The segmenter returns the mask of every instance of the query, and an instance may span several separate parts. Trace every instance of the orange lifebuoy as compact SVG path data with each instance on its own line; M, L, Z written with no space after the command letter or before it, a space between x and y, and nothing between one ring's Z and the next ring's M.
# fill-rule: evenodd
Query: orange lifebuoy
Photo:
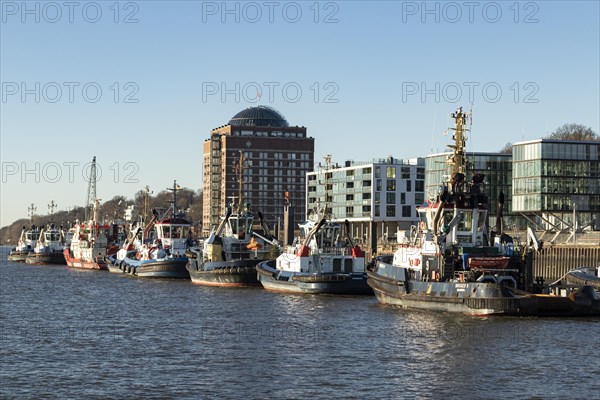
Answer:
M420 264L420 258L419 260L418 258L414 260L414 265L417 266Z

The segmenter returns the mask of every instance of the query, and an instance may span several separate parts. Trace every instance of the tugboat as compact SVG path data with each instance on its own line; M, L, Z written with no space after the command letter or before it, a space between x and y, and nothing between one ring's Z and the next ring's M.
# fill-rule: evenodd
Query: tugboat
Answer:
M18 242L16 247L12 249L8 256L8 261L17 262L25 262L28 254L33 251L35 245L40 235L40 229L33 224L33 217L34 213L37 209L33 203L28 207L28 213L32 224L28 230L24 225Z
M243 153L240 151L240 158L238 176L238 204L236 208L233 203L226 209L226 213L219 225L200 246L190 248L187 252L189 259L187 266L191 280L195 284L211 286L259 286L256 274L256 264L267 259L270 251L269 245L277 245L273 239L265 237L270 235L260 212L258 214L266 236L253 231L253 216L248 205L242 210L243 198ZM232 212L235 207L236 211Z
M259 280L265 289L273 291L292 293L366 295L372 295L373 291L368 285L365 270L365 254L359 246L354 244L349 234L349 222L345 221L346 226L347 240L341 240L341 224L328 218L329 209L326 202L324 211L313 213L314 218L300 224L300 237L296 238L292 246L287 246L282 253L274 260L265 261L257 265L257 274ZM330 156L326 156L326 168L329 169ZM326 200L330 197L326 192Z
M485 176L475 173L470 184L465 183L466 170L465 135L468 116L460 109L451 115L455 121L453 153L447 161L451 168L450 178L442 187L436 201L417 209L420 221L409 244L404 244L391 256L378 257L374 265L368 268L368 281L380 303L409 308L458 312L474 315L514 315L547 316L600 314L600 303L591 287L581 287L573 291L567 297L532 293L527 278L530 273L527 263L529 251L525 245L514 244L512 238L502 233L489 242L486 234L487 222L488 198L480 189ZM528 228L528 239L533 243L536 250L540 250L540 244L532 230ZM502 199L500 199L499 217L501 217Z
M187 253L189 260L187 266L192 282L196 284L211 286L259 286L256 274L256 265L268 258L269 250L265 249L265 242L274 245L275 241L269 239L252 230L253 216L248 209L232 213L231 207L227 207L227 212L220 224L203 243L201 247L191 247ZM224 228L226 233L222 234Z
M12 249L8 256L8 261L17 262L25 262L27 257L29 253L33 251L35 244L39 238L40 233L39 228L34 225L31 225L30 229L26 230L25 226L23 228L18 243L16 247Z
M91 215L91 219L87 220L82 224L77 221L70 245L64 249L63 254L68 267L86 269L103 270L107 269L105 258L107 255L108 241L107 236L108 226L104 226L97 223L98 219L98 212L100 200L96 197L96 157L94 157L91 165L86 206L86 215ZM116 249L111 249L108 253L112 251L116 251Z
M145 243L135 251L133 244L142 228L136 229L120 251L115 256L107 257L111 272L120 272L140 277L189 279L189 274L186 268L187 261L186 250L191 241L191 222L175 212L176 200L176 192L181 189L174 180L173 188L166 189L174 192L172 205L160 219L157 211L153 209L153 217L147 225L143 232L142 241L146 238L147 233L154 227L156 233L156 237L151 244Z
M76 223L74 235L68 248L64 248L63 253L67 266L75 268L88 269L107 270L105 259L107 255L108 240L106 234L106 227L95 223L95 218L82 224ZM98 208L95 205L94 209Z
M41 231L40 236L33 251L26 258L26 263L31 264L39 264L44 265L46 264L65 265L65 259L63 254L65 241L62 230L57 228L54 224L52 224Z

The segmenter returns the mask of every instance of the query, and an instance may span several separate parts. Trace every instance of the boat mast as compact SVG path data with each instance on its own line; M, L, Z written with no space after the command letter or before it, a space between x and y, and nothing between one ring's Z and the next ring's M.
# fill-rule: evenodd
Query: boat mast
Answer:
M238 198L239 198L238 202L237 213L239 217L241 214L242 205L243 201L243 179L244 159L244 155L242 151L240 149L239 154L240 154L239 163L237 167L238 181Z
M50 212L51 220L54 213L54 209L57 208L57 204L53 201L55 200L51 200L51 202L52 203L48 204L48 208Z
M31 224L33 225L33 219L34 213L37 209L34 204L35 203L31 203L29 207L28 208L28 216L29 216L31 220Z
M172 204L172 218L175 219L176 213L176 194L178 190L181 190L181 188L176 182L176 180L174 180L173 186L172 188L168 188L165 190L172 191L173 193L173 200L169 202L173 203Z
M147 184L143 189L144 197L144 209L143 216L144 220L146 218L149 199L149 195L154 193L152 192Z
M96 202L97 198L96 189L96 180L97 176L96 171L96 158L94 155L90 171L86 203L85 216L86 222L90 216L95 213ZM94 224L96 220L94 215Z
M463 111L461 106L457 111L451 114L452 117L455 121L455 128L450 128L455 131L453 138L455 142L454 145L449 145L447 146L453 149L453 154L449 157L447 162L451 167L451 172L448 183L451 188L455 182L456 183L455 179L462 174L463 178L466 173L466 154L465 156L466 139L465 135L468 130L466 127L468 116Z

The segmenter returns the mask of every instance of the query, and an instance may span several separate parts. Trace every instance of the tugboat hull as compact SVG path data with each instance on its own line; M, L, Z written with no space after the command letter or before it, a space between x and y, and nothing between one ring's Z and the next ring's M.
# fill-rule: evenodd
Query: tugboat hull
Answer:
M192 283L201 285L212 286L231 286L235 287L254 286L260 285L256 273L256 264L261 260L242 260L230 261L210 262L202 263L197 261L197 259L190 258L187 267Z
M115 261L113 262L109 261L109 271L117 273L123 273L140 277L149 278L178 279L189 279L189 274L186 268L187 260L186 256L177 258L162 260L149 260L141 261L128 258L119 262Z
M373 295L373 290L368 286L365 274L338 273L292 273L277 270L274 266L274 260L270 260L258 264L256 268L258 279L266 290L290 293L315 294L358 295Z
M65 265L66 261L64 256L62 252L43 253L39 253L31 252L26 258L25 262L29 264L44 265L52 264L55 265Z
M31 251L16 251L16 250L11 252L8 256L8 261L13 262L26 262L26 259L28 255Z
M594 294L585 290L571 297L530 294L506 287L500 284L473 282L458 283L454 282L437 282L399 281L368 271L368 283L372 287L379 302L383 304L399 306L404 308L456 312L473 315L507 315L530 316L567 316L600 315L600 300L594 298Z
M71 256L69 249L65 249L63 253L66 263L68 267L83 269L98 270L108 270L105 260L98 260L97 262L89 260L84 260L73 258Z

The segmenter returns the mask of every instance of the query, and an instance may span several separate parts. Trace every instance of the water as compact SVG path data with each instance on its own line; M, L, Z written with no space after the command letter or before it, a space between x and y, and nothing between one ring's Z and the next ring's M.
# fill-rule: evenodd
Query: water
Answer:
M97 271L79 271L60 266L34 266L7 262L4 247L0 265L0 398L272 398L300 399L311 398L435 398L446 397L466 399L513 398L596 398L600 390L600 319L477 318L451 314L401 310L379 305L373 297L300 296L270 293L260 289L204 288L185 281L146 280Z

